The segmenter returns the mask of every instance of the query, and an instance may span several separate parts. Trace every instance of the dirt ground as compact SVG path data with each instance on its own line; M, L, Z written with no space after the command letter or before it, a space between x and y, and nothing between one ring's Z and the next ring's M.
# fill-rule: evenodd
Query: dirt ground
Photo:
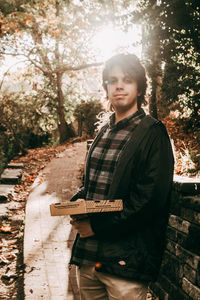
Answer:
M56 147L49 147L29 150L26 156L21 157L19 156L12 160L12 162L22 162L24 165L22 179L20 185L16 185L14 188L14 192L10 196L7 202L0 204L0 210L3 205L3 212L0 217L0 299L3 300L9 299L16 300L24 300L23 277L24 270L23 257L23 238L24 230L25 208L26 203L30 190L31 186L38 174L40 170L44 168L49 162L53 158L65 149L71 144L67 143Z

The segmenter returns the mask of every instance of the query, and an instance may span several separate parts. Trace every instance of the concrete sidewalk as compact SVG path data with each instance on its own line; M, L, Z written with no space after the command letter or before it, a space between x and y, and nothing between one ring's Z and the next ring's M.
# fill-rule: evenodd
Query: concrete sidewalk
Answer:
M63 152L53 159L37 178L34 183L26 205L25 231L24 240L24 255L25 271L24 288L26 300L36 300L40 299L49 300L78 300L79 296L75 276L75 271L74 267L69 273L68 266L71 250L75 234L70 225L68 216L52 217L50 213L49 205L56 202L60 202L70 198L76 191L78 186L80 186L80 169L83 165L86 153L86 143L77 143L70 146Z

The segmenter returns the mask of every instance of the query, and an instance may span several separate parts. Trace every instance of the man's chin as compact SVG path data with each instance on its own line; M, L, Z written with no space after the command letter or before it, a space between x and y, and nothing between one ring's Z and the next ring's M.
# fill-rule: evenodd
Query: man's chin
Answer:
M118 103L114 105L113 106L113 107L115 111L116 112L121 113L125 113L129 111L131 112L129 113L136 112L138 110L137 106L133 105L128 105L124 103Z

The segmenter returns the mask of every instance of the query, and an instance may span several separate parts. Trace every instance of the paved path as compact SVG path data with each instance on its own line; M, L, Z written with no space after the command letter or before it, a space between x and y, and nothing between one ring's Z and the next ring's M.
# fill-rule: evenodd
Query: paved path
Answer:
M71 248L75 234L70 225L68 216L63 216L55 217L50 216L49 204L56 202L60 202L70 198L74 193L80 184L80 169L83 165L86 152L86 143L78 143L68 147L66 150L53 159L37 178L34 183L27 202L26 211L24 245L24 262L26 266L25 273L25 300L36 300L40 299L49 300L78 300L79 296L75 276L75 268L68 272L68 264L70 256Z

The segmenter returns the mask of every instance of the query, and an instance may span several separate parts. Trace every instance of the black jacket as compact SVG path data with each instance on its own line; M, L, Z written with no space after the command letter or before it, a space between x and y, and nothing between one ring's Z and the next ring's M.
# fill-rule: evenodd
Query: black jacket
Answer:
M123 199L123 212L118 212L93 214L89 215L92 228L96 238L102 241L98 250L99 263L97 271L101 271L131 279L146 281L155 281L158 275L165 243L165 232L168 216L170 194L173 178L173 168L174 162L172 150L169 138L163 123L155 121L153 126L149 130L138 147L136 152L132 153L131 150L135 142L135 138L134 131L117 163L110 188L108 199ZM75 196L74 200L78 197L84 197L84 191L87 190L88 178L88 171L86 167L84 189ZM102 135L103 129L99 134L91 147L95 147L96 142Z

